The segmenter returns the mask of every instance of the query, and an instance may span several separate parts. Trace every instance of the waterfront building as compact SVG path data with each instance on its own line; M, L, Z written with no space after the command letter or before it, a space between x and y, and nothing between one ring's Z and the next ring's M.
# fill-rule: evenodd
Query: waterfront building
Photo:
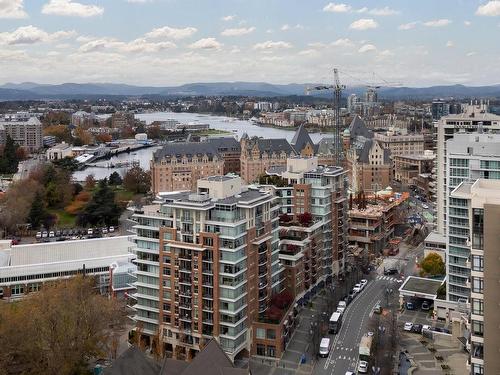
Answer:
M51 161L58 160L62 159L66 157L72 157L73 155L72 146L64 142L61 143L53 146L49 148L46 152L46 158Z
M209 176L240 172L240 144L232 137L226 138L210 138L203 142L168 143L159 150L154 153L150 165L152 181L152 189L153 193L183 190L191 191L196 189L198 179Z

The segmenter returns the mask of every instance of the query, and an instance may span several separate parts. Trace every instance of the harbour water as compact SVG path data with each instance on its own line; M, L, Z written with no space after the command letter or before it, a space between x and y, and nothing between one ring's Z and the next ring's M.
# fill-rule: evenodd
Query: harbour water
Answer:
M209 124L211 129L223 130L228 132L239 140L245 132L251 137L256 136L268 139L277 138L285 138L289 141L291 141L296 131L266 127L261 127L247 120L243 120L235 119L223 116L215 116L202 114L190 113L155 112L153 113L136 114L136 118L149 124L155 121L160 121L170 119L174 119L182 123L196 122ZM84 170L75 172L72 176L78 181L84 181L87 176L91 174L97 179L102 179L108 176L115 171L119 172L122 176L126 173L127 167L113 168L102 168L109 165L126 162L138 161L140 165L143 169L149 170L150 162L153 153L159 147L152 147L139 150L132 153L124 153L107 160L98 162L99 167L89 167ZM313 142L317 142L324 137L332 137L328 134L312 133L310 135Z

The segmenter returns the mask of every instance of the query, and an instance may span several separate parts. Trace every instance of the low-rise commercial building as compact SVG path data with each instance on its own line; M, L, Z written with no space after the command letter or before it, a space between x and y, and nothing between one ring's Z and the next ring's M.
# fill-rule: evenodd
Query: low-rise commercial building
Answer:
M81 274L85 274L96 278L96 284L101 293L108 293L112 291L110 274L113 264L130 265L124 273L128 274L129 268L133 268L131 261L135 256L129 253L127 249L130 245L128 236L72 241L56 242L10 246L0 250L0 289L4 298L19 298L31 292L38 291L44 283Z
M72 157L73 155L72 146L64 142L61 143L53 146L46 151L46 154L47 160L53 161L62 159L66 157Z

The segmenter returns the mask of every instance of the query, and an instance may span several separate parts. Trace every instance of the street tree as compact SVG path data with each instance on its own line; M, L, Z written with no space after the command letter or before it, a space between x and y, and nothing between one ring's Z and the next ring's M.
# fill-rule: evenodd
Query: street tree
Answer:
M114 191L110 189L106 180L100 180L96 189L92 196L92 197L83 210L83 212L79 215L78 219L81 225L88 225L86 224L95 225L102 224L108 226L118 224L118 220L121 214L122 210L116 202Z
M34 375L51 374L69 375L87 373L89 358L105 357L110 353L113 330L120 327L123 322L119 304L113 299L109 299L96 293L94 278L81 276L70 279L63 280L50 284L45 284L41 290L19 302L0 305L0 374L30 374Z
M118 172L114 171L109 177L109 185L116 186L121 185L123 182L123 180Z
M39 191L37 191L31 206L28 216L28 220L32 227L33 228L39 228L41 224L43 224L48 214L43 197L43 194Z
M3 147L3 151L0 157L0 173L7 174L12 174L16 173L18 169L19 159L17 151L19 147L11 137L8 134L5 141L5 146Z
M421 276L440 276L445 274L446 270L444 262L441 256L435 252L431 252L424 258L420 264L421 270L420 272Z

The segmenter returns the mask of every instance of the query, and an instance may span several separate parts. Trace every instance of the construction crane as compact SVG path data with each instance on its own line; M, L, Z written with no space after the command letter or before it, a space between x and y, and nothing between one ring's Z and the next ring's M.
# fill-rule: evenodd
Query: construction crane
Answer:
M341 105L342 91L347 87L341 83L339 78L338 69L334 67L333 71L334 75L334 85L321 85L307 88L306 93L308 94L312 91L316 91L333 90L334 95L333 106L335 123L334 128L334 144L335 162L337 166L341 166L343 161L343 149L341 137Z

